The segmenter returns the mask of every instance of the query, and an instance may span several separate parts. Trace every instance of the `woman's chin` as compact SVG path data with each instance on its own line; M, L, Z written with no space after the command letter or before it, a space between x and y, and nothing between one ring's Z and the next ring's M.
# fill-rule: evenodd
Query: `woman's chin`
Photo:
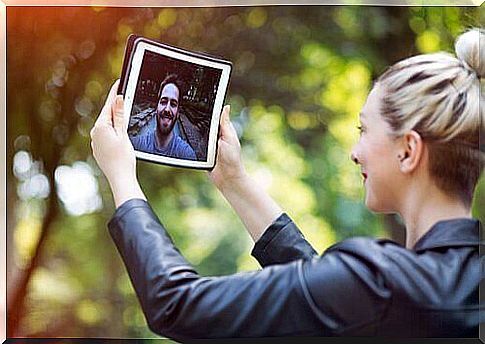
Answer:
M377 213L383 212L383 210L379 203L376 199L370 196L366 190L364 205L372 212Z
M376 213L386 214L391 213L395 213L395 210L390 207L382 202L379 202L375 199L370 198L366 195L365 201L365 205L371 212Z
M373 205L368 203L369 202L365 202L365 204L368 210L372 212L377 213L379 212L379 209L374 206Z

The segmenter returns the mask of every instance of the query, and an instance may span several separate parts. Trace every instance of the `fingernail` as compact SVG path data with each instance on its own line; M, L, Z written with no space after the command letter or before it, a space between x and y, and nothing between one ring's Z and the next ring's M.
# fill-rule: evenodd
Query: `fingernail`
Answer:
M230 106L228 105L226 105L224 109L225 115L225 117L224 115L226 121L228 122L229 120Z
M121 95L117 95L116 98L116 105L117 107L121 107L123 104L123 97Z

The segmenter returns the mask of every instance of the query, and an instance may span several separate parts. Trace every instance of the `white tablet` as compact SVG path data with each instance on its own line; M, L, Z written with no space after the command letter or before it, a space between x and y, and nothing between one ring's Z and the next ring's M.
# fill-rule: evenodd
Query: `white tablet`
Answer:
M135 149L137 158L157 163L181 167L210 170L215 166L219 126L219 121L227 90L232 66L231 62L199 53L188 51L150 40L143 37L131 35L128 40L118 94L124 94L125 113L130 114L126 118L129 137Z

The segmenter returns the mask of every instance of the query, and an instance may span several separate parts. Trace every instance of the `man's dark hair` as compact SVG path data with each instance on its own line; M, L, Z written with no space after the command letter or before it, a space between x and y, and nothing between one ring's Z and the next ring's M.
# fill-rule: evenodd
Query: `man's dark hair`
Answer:
M178 88L179 92L179 104L183 94L183 84L182 82L176 74L168 74L161 83L160 86L158 94L158 99L160 99L161 94L164 87L168 84L173 84Z

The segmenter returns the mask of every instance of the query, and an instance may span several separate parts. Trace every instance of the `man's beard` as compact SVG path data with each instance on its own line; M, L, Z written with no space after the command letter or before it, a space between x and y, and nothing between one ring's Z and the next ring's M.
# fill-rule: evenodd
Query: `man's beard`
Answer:
M175 121L173 121L171 125L167 127L164 127L164 126L160 124L158 127L158 131L161 135L165 136L169 134L173 129L175 125Z
M157 114L157 129L159 134L163 136L170 134L174 127L176 122L175 117L172 121L170 125L170 126L167 127L163 126L161 118L161 114Z

